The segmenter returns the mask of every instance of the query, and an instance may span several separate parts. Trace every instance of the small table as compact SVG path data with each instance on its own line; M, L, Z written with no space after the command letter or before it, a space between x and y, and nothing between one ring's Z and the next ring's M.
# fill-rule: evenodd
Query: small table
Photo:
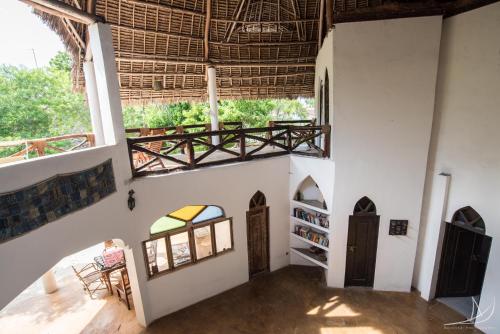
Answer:
M115 271L120 270L126 267L126 263L124 262L118 263L111 267L106 267L103 260L102 256L99 256L94 258L95 261L104 280L110 295L113 295L113 291L111 283L110 278L111 273Z

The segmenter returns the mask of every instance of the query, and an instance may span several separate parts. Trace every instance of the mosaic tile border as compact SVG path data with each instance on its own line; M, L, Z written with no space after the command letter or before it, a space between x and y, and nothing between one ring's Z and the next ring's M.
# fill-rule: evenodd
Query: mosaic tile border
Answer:
M25 234L56 220L68 214L82 209L96 203L116 191L116 187L112 163L110 159L96 166L82 171L64 174L59 174L33 185L11 192L0 194L0 243L2 243Z

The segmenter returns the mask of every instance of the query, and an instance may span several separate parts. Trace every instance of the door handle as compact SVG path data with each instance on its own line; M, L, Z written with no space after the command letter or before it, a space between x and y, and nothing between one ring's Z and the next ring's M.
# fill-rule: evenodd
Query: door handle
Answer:
M351 252L354 252L357 247L355 246L348 246L348 250Z

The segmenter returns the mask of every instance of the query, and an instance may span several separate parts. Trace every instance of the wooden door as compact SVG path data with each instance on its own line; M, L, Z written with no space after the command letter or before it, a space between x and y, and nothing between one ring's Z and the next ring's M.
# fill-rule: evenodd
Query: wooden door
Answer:
M251 209L247 212L247 232L248 254L249 272L251 278L257 274L269 271L269 234L268 211L268 207L264 206L259 206Z
M436 297L448 297L471 296L479 295L481 291L487 264L491 242L491 237L461 227L447 222L445 230L445 235L443 245L443 250L439 270Z
M345 286L373 286L376 258L378 237L379 221L379 216L375 215L352 215L349 219L348 241L347 248L346 265Z

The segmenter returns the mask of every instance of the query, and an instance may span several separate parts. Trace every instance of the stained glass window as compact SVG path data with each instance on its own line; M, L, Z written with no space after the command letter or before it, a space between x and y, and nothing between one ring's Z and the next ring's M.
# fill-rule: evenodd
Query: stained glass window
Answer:
M232 228L232 218L225 218L224 209L214 205L190 205L179 209L159 219L150 227L151 239L143 241L143 251L147 260L147 272L150 279L164 272L171 272L178 268L190 263L194 263L227 251L233 249Z
M221 208L216 206L207 206L204 210L195 217L192 222L194 223L194 224L213 219L218 218L223 216L224 214Z
M190 221L191 220L199 214L205 207L204 205L189 205L191 206L186 206L171 213L168 216L186 221Z
M151 227L150 230L150 234L154 234L163 232L181 227L185 226L186 222L166 216L159 218Z

